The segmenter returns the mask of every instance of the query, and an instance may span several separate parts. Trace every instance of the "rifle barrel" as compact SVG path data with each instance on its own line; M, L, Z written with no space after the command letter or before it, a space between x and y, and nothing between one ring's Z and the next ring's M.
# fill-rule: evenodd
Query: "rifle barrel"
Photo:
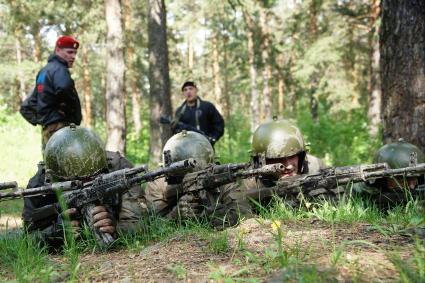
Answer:
M0 190L10 189L12 188L16 188L17 186L17 182L13 181L11 182L6 182L0 183Z

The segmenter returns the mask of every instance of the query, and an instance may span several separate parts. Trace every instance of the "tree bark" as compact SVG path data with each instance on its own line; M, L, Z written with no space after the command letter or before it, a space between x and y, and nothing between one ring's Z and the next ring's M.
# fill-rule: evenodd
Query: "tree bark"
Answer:
M223 95L224 101L223 99L224 109L224 117L226 121L228 121L230 117L231 108L231 104L229 92L229 86L228 65L228 53L227 46L228 38L224 36L223 57L224 72L223 87Z
M316 1L318 0L312 0L310 5L309 8L309 15L310 15L309 19L310 21L309 25L310 39L311 43L315 42L317 38L317 30L318 32L317 21L318 4ZM313 74L313 77L311 81L310 98L310 109L312 117L312 120L316 123L318 120L318 101L315 95L317 89L318 81L318 74Z
M376 26L376 22L379 16L380 12L379 6L380 0L374 0L371 6L371 11L369 29L370 29L368 38L369 52L369 73L368 92L369 96L368 103L368 116L369 122L368 131L370 136L376 138L379 132L379 128L381 123L381 84L379 70L379 57L380 59L378 34Z
M415 144L425 151L425 44L425 2L421 0L400 1L396 0L385 0L381 2L382 22L380 40L382 91L383 139L385 143L393 142L402 137L407 141Z
M112 151L118 151L123 154L125 153L126 133L125 101L124 82L124 72L123 35L121 20L121 6L119 0L105 0L105 9L107 28L107 57L106 70L107 74L106 83L106 110L107 138L106 149Z
M87 46L82 46L82 58L83 80L83 98L84 106L83 110L84 116L83 114L84 124L85 126L91 128L92 126L92 108L91 104L92 100L91 101L90 81L90 77L88 61L88 57Z
M250 102L251 114L251 133L253 133L258 125L260 120L259 113L258 92L257 87L257 72L255 64L254 34L253 32L254 28L254 24L250 14L244 10L243 12L246 25L247 41L248 56L250 75L251 100Z
M220 73L219 54L218 46L217 33L213 32L211 40L212 40L212 61L214 93L215 97L216 105L217 108L220 113L223 113L223 109L222 104L223 103L222 90L220 85L221 79Z
M16 30L15 33L15 42L16 54L16 58L18 69L19 93L17 97L18 99L19 105L26 96L25 81L25 77L24 72L21 66L22 62L22 52L21 39L21 35L20 31Z
M261 53L263 64L263 69L262 73L263 79L263 86L262 97L263 107L262 120L270 120L272 117L272 98L270 84L271 76L270 53L270 31L268 25L268 17L267 13L266 8L260 6L260 22L263 39L262 44L262 49Z
M140 99L139 92L137 86L137 79L134 65L135 59L135 55L132 37L133 27L132 28L131 4L131 0L123 0L124 10L124 26L126 38L127 54L127 65L125 79L129 82L129 86L131 95L132 117L134 126L134 130L137 137L139 136L142 128L141 120L140 107Z
M37 63L41 62L42 58L42 43L40 33L40 24L36 21L33 25L31 29L31 33L34 39L34 59L35 63Z
M150 119L150 147L149 151L151 164L158 164L161 159L161 154L163 146L171 135L171 130L169 126L160 124L159 119L161 114L172 116L172 111L170 93L170 85L168 59L167 32L166 25L166 9L164 0L148 0L148 28L149 72L150 94L150 108L151 112Z

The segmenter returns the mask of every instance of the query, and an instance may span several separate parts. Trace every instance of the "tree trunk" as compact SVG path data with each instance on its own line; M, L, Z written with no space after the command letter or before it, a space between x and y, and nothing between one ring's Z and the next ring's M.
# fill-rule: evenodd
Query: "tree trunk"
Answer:
M425 2L421 0L400 1L396 0L384 0L381 5L382 17L382 23L380 37L381 44L380 48L381 58L380 62L382 83L382 108L384 132L384 142L388 143L401 138L418 146L425 152L425 44Z
M121 6L119 0L105 0L105 9L107 28L107 62L106 71L107 75L106 82L106 112L107 138L106 149L112 151L118 151L123 154L125 153L126 133L125 99L124 84L124 71L125 67L124 63L123 44L123 34L121 20Z
M88 61L88 57L87 46L82 46L82 58L83 80L83 98L84 106L83 110L84 116L83 114L84 124L85 126L91 128L92 126L92 111L91 100L90 81L90 77Z
M188 68L189 74L191 77L193 70L194 60L194 56L193 39L193 35L191 31L188 34L188 40L187 38L188 44L188 59L187 64L188 62Z
M16 58L18 70L19 92L18 97L17 95L19 105L26 96L25 81L25 77L24 72L21 65L22 63L22 53L21 40L20 42L21 35L20 31L15 31L15 38Z
M247 41L248 57L250 73L251 100L250 102L251 114L251 133L253 133L258 125L260 120L259 113L258 92L257 87L257 71L255 65L255 57L254 40L254 36L253 32L254 28L254 24L250 14L245 10L243 11L245 22L247 27L246 31L247 35Z
M270 84L271 76L270 53L271 44L270 43L270 33L268 25L268 17L267 13L266 8L262 7L260 9L260 23L263 37L262 48L262 52L261 52L263 64L263 70L262 74L263 78L263 88L262 97L263 107L262 120L270 120L272 117L272 98Z
M229 91L228 61L228 57L227 44L228 38L226 37L224 38L223 55L224 75L223 90L223 94L224 102L223 100L224 108L224 117L227 122L230 118L231 106Z
M164 0L148 0L148 28L149 72L150 94L150 108L151 112L150 119L150 164L158 164L161 159L161 152L164 145L171 135L171 130L169 126L160 124L159 119L161 114L172 116L172 111L170 93L170 85L168 59L167 32L166 25L166 9Z
M133 40L132 34L133 30L132 27L131 4L130 0L124 0L123 4L124 6L124 26L126 38L127 54L127 65L125 79L129 82L130 86L131 99L132 111L132 117L134 125L134 130L137 137L139 136L142 128L140 110L140 101L139 92L137 86L137 79L134 65L135 59L135 54L133 44Z
M318 83L318 74L313 74L313 77L311 81L310 98L310 109L312 117L312 120L316 123L318 120L318 101L315 95L317 89ZM317 0L312 0L309 9L310 18L309 16L310 23L309 24L310 39L311 43L315 42L317 38L317 19L318 5Z
M34 54L34 59L35 63L37 63L41 62L42 58L42 43L40 33L40 26L38 22L36 21L33 25L31 31L32 34L34 39L34 51L33 56Z
M220 72L219 55L218 46L217 33L213 32L212 39L212 60L213 78L214 92L217 110L221 113L223 113L223 109L222 105L223 101L222 92L220 84L221 80Z
M283 118L283 114L285 106L284 97L285 89L285 85L283 76L284 75L279 72L278 83L278 109L279 117L282 118Z
M369 74L368 91L369 95L368 104L368 114L369 124L368 131L370 136L376 138L379 132L379 127L381 123L381 84L379 72L379 59L380 55L379 50L379 45L378 34L376 26L376 20L378 19L380 12L379 6L380 0L374 0L371 6L371 17L369 26L370 30L368 38L369 50Z

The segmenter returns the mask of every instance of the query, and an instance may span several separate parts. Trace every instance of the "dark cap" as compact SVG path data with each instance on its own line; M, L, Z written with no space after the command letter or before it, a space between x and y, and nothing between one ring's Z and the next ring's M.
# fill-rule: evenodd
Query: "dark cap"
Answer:
M192 81L186 81L183 85L181 89L183 91L185 87L190 86L197 88L196 84Z
M63 48L69 48L78 49L79 45L79 43L76 39L71 36L61 36L57 39L56 43L56 47Z

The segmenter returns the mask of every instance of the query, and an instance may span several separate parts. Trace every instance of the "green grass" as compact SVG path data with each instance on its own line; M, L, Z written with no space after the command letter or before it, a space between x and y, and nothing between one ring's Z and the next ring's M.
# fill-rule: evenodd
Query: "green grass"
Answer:
M53 264L48 258L47 251L42 247L37 242L32 236L14 231L3 233L0 236L0 266L3 266L0 270L0 280L15 279L19 282L29 282L33 281L42 282L50 282L53 277L58 276L58 267Z
M20 187L25 187L30 177L31 177L36 173L37 167L37 163L42 160L41 149L41 128L32 126L21 117L19 113L7 113L0 110L0 147L3 154L0 158L0 181L17 181Z
M284 271L283 280L297 282L326 282L335 278L334 270L344 262L344 247L333 244L330 261L331 270L323 270L314 265L305 264L308 248L296 244L290 247L282 244L286 236L285 231L275 229L270 246L260 255L247 251L243 231L236 235L236 245L231 249L228 231L217 232L211 229L203 219L191 222L183 222L177 223L154 215L140 220L140 231L133 234L121 234L112 248L116 250L122 249L137 253L153 243L161 242L165 244L174 237L185 237L190 240L194 235L205 242L205 252L220 255L228 255L231 261L240 263L238 270L229 272L211 262L209 278L224 282L258 282L257 275L249 270L260 267L270 273L280 269ZM292 208L279 198L275 198L270 206L265 207L258 204L258 210L262 219L270 219L274 221L293 221L306 224L313 219L322 221L333 225L341 224L369 223L379 232L386 236L408 233L409 229L424 227L425 221L423 204L416 200L411 200L407 205L399 206L387 211L380 210L370 202L358 198L344 200L336 205L327 201L311 206L307 210L304 206ZM61 281L77 281L81 272L81 255L85 253L100 252L99 247L90 231L85 227L82 239L75 240L69 236L62 252L63 263L59 264L53 262L44 248L37 244L33 238L23 233L19 234L0 233L0 281L15 280L19 282L49 282L57 278ZM0 148L8 154L0 158L0 181L17 181L20 187L25 186L29 178L35 173L37 161L41 160L40 128L31 126L22 119L19 114L4 113L3 109L0 113ZM249 132L234 130L247 127L247 122L234 116L227 124L228 129L224 137L216 146L217 154L222 162L236 162L248 160ZM412 256L406 260L396 253L388 254L388 258L400 273L400 282L423 282L425 277L424 272L424 242L417 239ZM140 138L129 132L128 156L134 163L146 163L148 159L147 153L148 128L146 122ZM353 152L358 152L350 160L354 162L365 161L370 149L368 138L362 134ZM20 215L22 208L22 200L0 202L0 214ZM334 128L326 119L320 123L321 131L316 131L316 127L308 121L302 124L303 129L307 132L324 134ZM327 139L325 144L319 144L313 149L313 153L323 153L337 143L337 134L332 134L335 139ZM168 267L178 280L187 277L187 266L176 264ZM344 143L340 143L335 154L330 157L330 162L347 153ZM351 125L340 126L338 133L346 133L345 138L350 139ZM105 137L104 127L99 126L96 130ZM310 134L308 139L312 140L317 137Z

